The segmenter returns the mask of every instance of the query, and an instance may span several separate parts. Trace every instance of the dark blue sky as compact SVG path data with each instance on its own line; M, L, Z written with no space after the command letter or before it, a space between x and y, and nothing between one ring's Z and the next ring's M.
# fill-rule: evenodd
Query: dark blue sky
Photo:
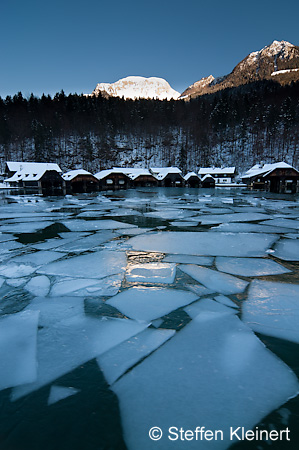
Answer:
M181 92L189 85L208 75L220 76L229 73L235 65L252 51L258 50L275 40L286 40L299 46L299 1L254 0L245 2L232 0L222 1L167 0L135 1L118 0L106 2L91 0L79 1L71 0L1 0L0 5L1 24L0 31L1 60L0 83L0 96L13 95L20 91L26 96L32 92L37 95L44 93L52 95L62 89L66 92L90 93L98 82L113 82L128 75L153 76L165 78L173 88Z

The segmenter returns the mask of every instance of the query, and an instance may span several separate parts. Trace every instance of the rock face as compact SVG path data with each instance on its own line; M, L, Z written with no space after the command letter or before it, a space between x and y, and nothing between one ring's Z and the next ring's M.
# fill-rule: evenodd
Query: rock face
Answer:
M274 41L271 45L264 47L262 50L251 53L236 66L230 74L220 78L214 78L211 74L209 77L203 78L189 87L182 93L180 98L187 98L196 97L208 93L214 92L231 87L235 87L256 81L273 79L281 84L287 84L293 81L299 80L299 47L284 41Z
M167 81L161 78L153 77L148 78L137 76L130 76L113 83L98 83L91 95L99 95L100 92L103 96L122 97L126 99L136 99L140 98L164 100L177 99L180 95L180 93L171 88L171 87Z

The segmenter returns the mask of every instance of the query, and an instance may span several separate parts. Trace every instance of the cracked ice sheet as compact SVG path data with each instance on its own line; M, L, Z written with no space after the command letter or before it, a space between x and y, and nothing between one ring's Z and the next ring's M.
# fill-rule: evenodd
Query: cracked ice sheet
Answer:
M247 300L243 302L242 311L242 320L248 324L254 331L267 335L299 343L299 328L298 330L299 314L298 302L299 294L299 284L291 284L258 280L254 280L250 286Z
M1 362L0 371L0 390L26 383L35 382L37 375L36 352L37 329L39 312L22 311L24 312L8 315L0 318L0 358Z
M177 426L186 430L195 430L199 424L210 430L223 430L223 439L209 441L203 448L225 450L232 444L229 434L230 427L250 429L269 413L297 394L299 389L298 380L292 371L265 347L249 328L242 323L235 315L229 314L201 313L170 340L114 384L111 388L118 396L126 446L131 450L174 449L182 450L180 438L167 446L167 431L170 427ZM158 425L164 432L163 438L153 444L148 435L149 429L154 425ZM187 449L196 450L200 447L195 439L188 442Z
M78 220L63 221L62 224L72 231L88 231L107 230L105 229L111 230L125 228L134 228L138 226L113 220L83 220L78 219Z
M198 301L184 308L184 310L193 320L197 317L199 313L206 312L218 313L233 314L237 314L237 310L235 310L225 305L213 300L209 298L203 298Z
M64 276L75 278L94 278L99 279L111 275L117 274L125 270L126 264L126 254L123 252L104 250L96 252L73 257L60 261L51 263L38 269L37 272L42 274Z
M174 281L176 273L176 266L175 264L156 262L139 264L130 265L127 270L126 279L129 282L158 283L172 284Z
M199 220L202 225L209 224L215 224L227 222L248 222L252 221L265 220L269 218L269 215L264 214L260 213L234 213L230 214L201 215L194 217L189 220Z
M222 223L216 227L212 227L210 231L229 232L243 232L248 233L246 232L253 233L277 233L281 234L286 233L293 231L293 229L289 228L276 227L274 226L257 224L247 223L236 223L232 222L230 223Z
M25 277L29 275L30 275L36 271L36 266L34 267L28 264L21 263L7 262L9 263L4 263L0 265L0 275L9 278L18 278Z
M35 220L35 222L23 223L18 224L2 225L0 227L1 232L13 233L33 233L37 231L45 228L48 227L54 223L53 221L49 221L41 222Z
M26 247L24 245L18 242L14 241L7 241L5 242L1 242L0 245L0 254L3 255L3 253L8 253L12 250L19 250Z
M58 254L57 252L51 251L36 251L38 252L29 253L18 256L10 260L10 262L15 262L28 263L32 264L36 266L44 265L52 262L56 260L61 258L66 255L66 253L62 254Z
M194 227L198 226L198 221L194 222L180 221L173 221L175 222L170 222L170 225L174 227Z
M144 216L147 217L158 218L166 220L181 219L188 218L195 215L196 213L197 212L177 209L169 209L165 208L165 209L152 212L144 213Z
M57 252L82 252L98 246L105 242L114 238L118 235L111 231L101 231L83 238L79 238L78 240L74 240L58 247L56 249Z
M264 256L267 250L279 237L270 234L244 233L198 232L178 232L156 232L133 237L126 242L131 246L133 250L148 251L156 251L164 253L172 253L194 255L221 256L259 257Z
M110 385L112 384L130 368L132 367L143 358L154 351L175 334L175 330L165 329L155 330L151 329L147 329L142 332L101 355L97 358L97 362L100 368L104 373L105 378Z
M243 292L249 283L243 280L237 278L231 275L229 275L207 268L194 265L180 265L179 267L182 271L190 276L202 284L209 289L227 295L239 293Z
M70 387L57 386L53 385L51 388L50 393L48 399L48 406L49 406L60 401L78 393L80 390Z
M17 237L13 236L9 235L11 234L4 234L0 233L0 243L9 241L17 239L15 238Z
M197 295L188 291L168 289L164 288L146 287L143 288L133 287L118 294L111 299L109 299L106 303L114 307L127 316L137 320L148 321L159 318L181 307L191 303L198 299Z
M237 275L247 277L274 275L292 272L281 265L272 260L268 259L256 258L239 258L221 257L217 257L215 261L216 266L219 271L228 273L233 275Z
M228 306L232 308L238 308L238 305L231 300L227 297L223 295L219 295L219 296L214 297L215 300L220 303L224 305Z
M273 256L274 256L280 259L288 261L299 261L299 240L298 240L281 239L275 246Z
M173 254L175 255L167 255L164 259L163 257L163 262L170 262L186 264L194 264L211 266L213 263L214 258L213 257L209 257L189 255L179 255Z
M127 319L113 319L109 318L97 319L84 316L74 316L69 319L61 321L48 328L44 328L38 332L37 347L37 358L38 362L37 379L34 383L26 384L13 389L11 399L14 401L40 388L70 372L82 364L96 357L147 328L149 324L143 323L143 324Z
M58 322L69 318L75 316L80 315L82 318L84 315L84 297L81 298L77 297L36 297L27 306L24 311L39 311L39 318L38 322L39 326L45 327L49 327L54 325Z
M39 275L41 276L36 276L30 279L30 280L24 287L25 291L26 290L35 296L47 296L50 290L50 281L48 277L44 275Z
M81 278L57 278L51 289L50 296L62 296L66 295L81 296L112 296L117 294L121 286L121 284L124 278L124 273L119 274L103 278L99 280L95 279Z
M284 218L274 218L276 219L268 220L260 223L263 225L269 225L273 226L282 227L288 228L295 229L299 230L299 221L297 220L288 219Z
M39 315L38 324L42 327L48 327L52 326L56 323L74 316L80 315L82 318L84 315L84 297L39 297L35 297L26 307L23 311L38 311Z

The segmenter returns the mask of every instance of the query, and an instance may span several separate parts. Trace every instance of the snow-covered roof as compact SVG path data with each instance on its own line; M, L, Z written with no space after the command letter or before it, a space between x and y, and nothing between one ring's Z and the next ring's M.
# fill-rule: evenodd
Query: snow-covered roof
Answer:
M20 162L7 162L8 167L10 171L15 171L13 176L4 181L10 182L27 181L37 181L41 179L45 172L50 171L55 171L61 174L61 169L57 164L53 163L36 163L32 162L28 163Z
M149 176L153 177L153 175L148 169L140 168L120 168L114 167L113 170L117 170L125 174L132 180L134 180L140 176Z
M155 177L159 180L163 180L168 174L178 174L182 176L182 172L179 168L175 167L164 167L160 168L150 168L150 170Z
M83 169L78 169L76 170L72 170L62 175L62 178L66 181L70 181L72 180L79 175L92 175L91 173Z
M265 164L262 165L258 164L255 165L250 169L240 178L245 179L251 178L257 176L265 176L267 175L274 170L280 168L290 168L294 169L292 166L287 163L283 162L277 162L279 163Z
M213 178L211 179L215 180L213 176L210 174L205 174L201 180L202 182L206 180L206 179Z
M183 178L186 180L184 181L188 181L190 177L198 177L196 178L200 179L198 175L194 172L191 172L187 173Z
M9 171L17 172L18 171L26 171L26 173L34 173L49 170L54 170L58 172L62 172L58 164L54 163L29 162L17 162L7 161L6 163L8 167Z
M225 167L221 168L217 167L209 167L205 168L200 168L198 172L199 175L204 175L209 174L213 175L230 174L234 174L235 172L235 167Z
M103 170L99 172L94 175L98 180L100 180L114 173L120 173L126 175L126 174L123 169L119 168L115 168L111 169Z

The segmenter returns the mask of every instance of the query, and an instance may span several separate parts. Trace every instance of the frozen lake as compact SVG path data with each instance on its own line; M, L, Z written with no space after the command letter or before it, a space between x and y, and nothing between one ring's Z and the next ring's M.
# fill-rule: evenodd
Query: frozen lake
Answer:
M0 450L117 450L228 449L299 449L299 382L299 196L270 196L233 189L140 189L79 196L53 197L1 194L0 225L0 362ZM230 428L243 427L247 430L290 430L290 439L241 441L230 436ZM194 431L198 427L222 431L222 439L169 439L170 427ZM149 429L158 427L164 432L161 440L150 440Z

